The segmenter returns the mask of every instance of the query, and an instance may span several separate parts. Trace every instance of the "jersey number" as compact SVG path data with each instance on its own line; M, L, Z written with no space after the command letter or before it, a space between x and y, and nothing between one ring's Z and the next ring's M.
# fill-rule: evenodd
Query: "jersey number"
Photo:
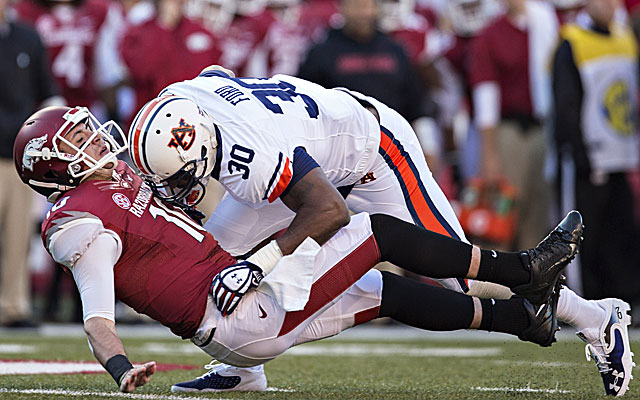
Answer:
M64 46L56 56L52 64L52 72L54 76L65 79L68 86L72 88L77 88L81 86L83 81L85 72L84 55L84 48L82 44L76 43L69 43L64 45Z
M153 202L149 204L149 211L155 221L159 215L167 221L174 224L183 230L199 242L202 242L205 236L203 232L207 232L203 228L198 225L182 212L170 209L156 199L153 200L158 207L154 206Z
M252 89L252 95L256 97L265 107L274 113L279 114L284 114L281 106L272 101L273 98L288 102L295 102L296 99L301 99L305 106L305 110L311 118L317 118L319 114L317 103L309 96L295 91L296 87L290 83L279 81L269 83L261 82L265 79L255 78L230 78L241 86L248 89Z
M252 150L244 147L237 144L234 144L230 153L231 158L234 159L228 162L228 170L231 175L234 171L234 170L242 172L242 179L244 180L248 179L250 171L249 167L247 164L251 163L256 153Z

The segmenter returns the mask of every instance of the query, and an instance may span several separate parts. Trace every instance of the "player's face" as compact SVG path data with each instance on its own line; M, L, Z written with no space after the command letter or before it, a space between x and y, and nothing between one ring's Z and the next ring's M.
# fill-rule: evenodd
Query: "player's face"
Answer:
M94 135L94 132L84 123L80 123L75 126L64 136L65 140L77 148L74 148L64 141L61 141L59 145L60 151L73 155L86 144L89 139L92 142L84 149L84 153L96 161L101 159L111 151L100 134ZM102 169L109 173L115 168L115 163L107 163ZM89 165L83 165L83 169L88 169Z

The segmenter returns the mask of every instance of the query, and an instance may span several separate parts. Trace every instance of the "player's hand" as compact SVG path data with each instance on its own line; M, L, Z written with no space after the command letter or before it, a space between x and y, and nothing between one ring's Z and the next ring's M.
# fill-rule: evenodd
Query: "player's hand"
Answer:
M149 381L151 377L156 371L156 363L153 361L146 363L142 365L138 365L128 371L122 379L120 385L120 391L127 393L133 392L136 388L144 385Z
M257 286L263 278L263 271L256 265L248 261L244 261L227 267L218 273L212 281L211 292L217 307L224 317L229 315L233 312L241 298L252 288Z

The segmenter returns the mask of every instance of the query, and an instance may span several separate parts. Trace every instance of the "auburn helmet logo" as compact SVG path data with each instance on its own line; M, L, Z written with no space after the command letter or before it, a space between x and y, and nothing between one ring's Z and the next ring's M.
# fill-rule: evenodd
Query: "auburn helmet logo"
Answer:
M179 123L179 127L171 129L172 138L168 144L168 147L172 147L176 148L180 147L186 151L190 149L194 142L195 138L195 127L185 122L182 118Z

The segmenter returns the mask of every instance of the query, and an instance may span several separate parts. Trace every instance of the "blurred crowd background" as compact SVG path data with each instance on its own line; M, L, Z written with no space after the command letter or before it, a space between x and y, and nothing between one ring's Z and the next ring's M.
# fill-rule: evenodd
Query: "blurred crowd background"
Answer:
M343 86L376 97L401 113L414 127L434 176L455 208L471 241L505 250L533 247L565 212L576 207L584 214L586 229L583 250L567 271L568 285L589 299L618 296L640 307L640 292L636 285L640 271L640 191L638 113L638 59L637 36L640 25L640 0L119 0L0 0L0 293L0 325L7 327L32 327L43 321L81 321L81 307L71 278L53 264L41 244L39 224L50 205L19 181L12 162L13 140L23 120L43 105L87 106L100 120L113 119L126 131L138 109L172 82L192 78L210 64L219 64L244 77L269 77L280 73L298 76L328 87ZM136 320L124 310L119 318ZM204 207L215 207L215 194Z

